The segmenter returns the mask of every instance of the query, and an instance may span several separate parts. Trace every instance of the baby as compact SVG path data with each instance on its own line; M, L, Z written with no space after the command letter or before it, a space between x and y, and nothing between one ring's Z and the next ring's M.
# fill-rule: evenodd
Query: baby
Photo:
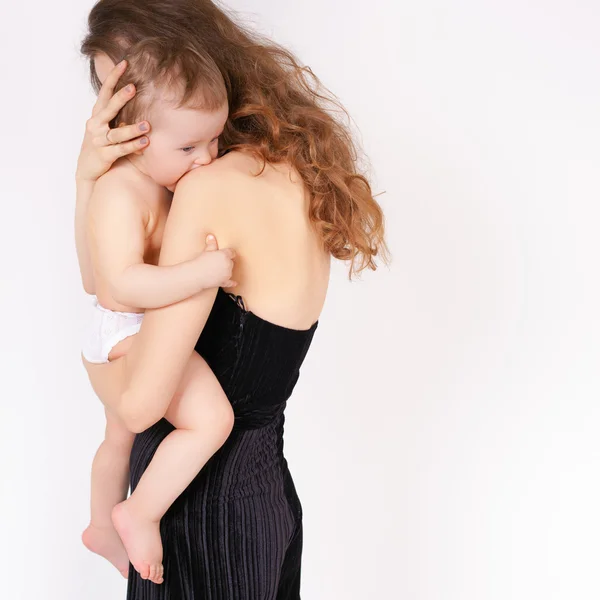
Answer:
M179 302L209 287L231 287L232 251L206 251L193 260L170 266L157 266L163 232L175 184L187 172L217 159L219 138L228 119L228 99L223 79L214 65L199 64L197 57L184 49L174 53L170 65L156 64L151 41L140 43L128 56L127 80L135 84L137 93L114 120L119 124L147 118L152 124L149 146L115 162L111 169L97 181L87 209L85 234L93 273L95 302L93 318L83 346L83 357L91 363L104 363L126 355L134 336L140 329L144 309L156 308ZM175 428L160 445L134 492L128 497L129 457L134 436L115 415L106 412L106 434L92 464L91 521L82 538L88 548L110 560L126 577L129 561L142 577L159 584L163 581L162 552L159 523L166 511L228 437L234 424L231 406L207 363L193 352L178 391L164 415ZM108 56L99 54L95 60L98 72L110 62Z

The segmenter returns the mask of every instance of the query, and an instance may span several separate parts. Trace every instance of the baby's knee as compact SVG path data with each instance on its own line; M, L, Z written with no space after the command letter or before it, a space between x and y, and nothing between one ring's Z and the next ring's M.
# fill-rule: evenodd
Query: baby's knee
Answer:
M192 428L198 432L203 439L208 434L219 447L227 440L233 428L234 422L234 413L231 405L227 398L223 395L222 397L215 397L211 402L204 405L203 410L198 412L195 416Z
M125 426L115 426L113 421L106 426L104 443L115 450L129 452L133 443L135 436L135 434L126 429Z
M223 444L229 436L233 429L235 418L233 409L231 404L225 397L224 401L219 402L217 406L214 407L215 413L213 416L214 420L214 424Z

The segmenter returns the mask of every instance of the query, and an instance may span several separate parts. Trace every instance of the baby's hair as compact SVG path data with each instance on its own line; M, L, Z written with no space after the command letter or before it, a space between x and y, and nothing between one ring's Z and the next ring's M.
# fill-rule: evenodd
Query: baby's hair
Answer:
M176 46L170 45L167 52L164 47L165 41L155 38L144 40L133 45L122 57L128 62L125 76L121 77L115 89L117 91L131 82L136 86L136 95L125 106L113 121L114 126L121 123L130 124L145 119L151 119L151 110L156 101L163 101L174 108L182 107L212 111L217 110L227 103L227 92L221 72L210 56L193 45L182 42Z
M333 95L325 89L309 67L304 66L286 49L250 31L211 0L101 0L93 7L88 20L89 32L82 45L82 52L89 58L92 82L98 91L99 85L93 59L96 54L105 53L117 64L123 57L132 61L121 84L132 82L138 86L137 98L118 116L130 124L147 109L157 86L179 92L178 103L199 103L204 109L216 108L229 99L229 119L220 140L221 149L250 151L264 164L286 162L295 168L302 178L310 194L309 216L326 249L335 258L350 261L349 277L367 268L376 269L376 255L387 263L388 251L384 236L384 217L367 178L358 168L358 149L348 127L335 113L345 115L345 110Z

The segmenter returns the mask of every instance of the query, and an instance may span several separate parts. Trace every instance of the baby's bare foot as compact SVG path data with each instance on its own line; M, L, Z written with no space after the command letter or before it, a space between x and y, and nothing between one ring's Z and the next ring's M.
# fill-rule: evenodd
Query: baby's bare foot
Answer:
M163 570L162 563L163 549L160 535L159 522L152 521L141 517L132 510L129 499L113 507L112 518L116 530L120 536L129 557L130 562L143 579L149 579L155 583L159 584L163 582Z
M103 528L94 526L90 524L82 534L82 540L85 546L91 551L103 557L113 564L121 573L126 578L128 577L129 565L129 560L124 546L116 530L112 527L107 527Z

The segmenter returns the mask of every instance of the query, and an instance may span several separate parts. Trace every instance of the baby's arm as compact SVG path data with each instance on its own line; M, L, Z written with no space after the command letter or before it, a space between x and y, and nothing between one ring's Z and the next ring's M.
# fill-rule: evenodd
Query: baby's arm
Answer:
M95 265L98 275L109 283L112 297L115 301L126 306L148 309L166 306L188 298L207 288L217 287L230 281L232 262L226 251L206 252L193 259L170 266L156 266L143 263L144 259L148 210L136 190L126 183L106 175L96 183L89 208L89 224L90 240L96 258Z

